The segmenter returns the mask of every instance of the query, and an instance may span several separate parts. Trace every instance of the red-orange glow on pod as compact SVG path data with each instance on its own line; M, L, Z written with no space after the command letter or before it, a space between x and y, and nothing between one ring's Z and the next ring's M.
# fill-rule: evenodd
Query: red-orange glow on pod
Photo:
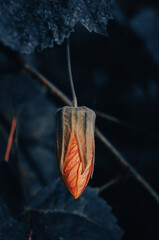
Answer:
M58 110L56 115L57 123L56 148L57 146L57 159L61 175L64 182L70 192L74 197L74 198L78 198L81 194L87 185L90 178L93 174L94 162L94 156L95 148L94 139L95 117L95 113L91 109L84 107L67 107L67 106Z

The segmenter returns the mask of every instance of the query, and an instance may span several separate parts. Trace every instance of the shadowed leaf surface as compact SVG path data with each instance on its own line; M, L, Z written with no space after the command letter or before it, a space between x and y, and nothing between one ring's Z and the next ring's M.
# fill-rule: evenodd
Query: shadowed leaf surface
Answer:
M96 0L91 1L89 0L70 0L66 1L60 0L61 1L49 0L50 1L42 0L27 1L23 0L17 1L10 0L8 1L1 1L0 10L0 17L1 21L0 28L0 39L5 45L9 46L13 49L17 50L22 53L31 54L35 49L42 50L48 47L53 47L54 43L61 44L65 38L69 36L69 35L74 29L75 24L78 22L82 23L89 31L94 31L101 34L106 35L106 28L108 20L113 18L113 9L115 6L115 0L104 0L100 1Z
M157 64L159 64L159 43L158 45L159 37L159 16L157 12L153 9L145 8L132 18L130 22L130 25L136 34L143 39L148 52Z
M74 240L81 239L88 240L86 239L109 240L117 240L121 239L121 229L116 224L116 218L111 213L111 209L104 200L100 199L95 189L87 188L83 196L76 200L74 199L66 189L61 179L56 179L53 184L40 191L30 206L26 211L19 207L19 204L23 205L20 199L21 193L19 185L15 177L9 174L8 167L6 163L0 166L0 170L6 173L1 175L0 180L4 182L4 190L1 189L0 198L0 240L28 239L29 236L32 232L32 239L36 239L40 240L47 239L70 239ZM15 183L18 189L15 192ZM9 203L13 202L13 206ZM12 210L13 207L14 213Z
M96 190L89 187L87 187L83 194L79 198L75 200L70 194L61 180L57 179L53 184L40 191L36 198L33 201L29 208L32 214L36 214L38 211L38 217L43 216L41 220L42 222L45 214L51 216L51 222L54 221L54 217L59 222L55 224L57 233L61 233L63 238L69 239L69 237L72 239L88 239L92 237L92 239L121 239L121 229L116 225L117 220L111 213L111 207L103 200L99 197ZM65 233L68 228L69 230L65 236ZM37 223L33 218L34 224Z
M7 163L1 163L0 166L0 218L0 240L6 239L7 240L13 240L18 239L16 240L24 239L24 235L25 229L22 223L18 221L17 216L21 213L23 205L23 199L20 187L20 185L16 178L13 174L9 168Z
M58 172L55 154L55 115L56 107L49 100L44 97L42 98L30 106L24 107L19 115L19 133L17 157L18 170L19 174L19 178L23 188L24 194L26 201L30 201L37 193L43 187L53 182L57 176Z
M41 88L38 83L27 74L22 72L16 75L11 84L13 85L12 92L13 90L12 96L13 94L13 107L15 111L19 110L19 109L28 104L30 104L30 105L34 102L38 100L42 97L44 93L44 89Z
M135 124L155 134L157 139L139 133L113 123L98 119L97 124L106 135L123 154L140 172L159 193L158 184L159 155L158 146L159 122L158 105L159 101L158 68L158 8L153 5L154 1L143 0L139 1L121 0L127 4L127 15L129 10L133 12L133 16L125 17L122 23L118 24L114 21L109 21L109 38L104 38L96 34L90 34L83 26L77 25L77 31L72 35L71 46L71 57L76 90L80 103L113 115L121 119ZM51 128L52 114L51 106L44 111L45 105L39 110L42 100L34 96L36 85L32 92L25 104L25 93L17 102L23 112L20 118L20 142L18 152L18 163L15 160L13 150L9 164L21 181L26 199L32 192L36 193L44 186L54 182L56 163L54 153L55 136L51 132L55 126ZM144 188L134 180L127 179L101 193L103 198L113 206L113 213L117 216L124 231L123 240L151 240L158 240L159 233L158 222L158 206ZM7 54L0 54L0 147L0 160L3 161L12 117L13 103L13 79L18 73ZM70 97L70 90L67 79L65 55L65 46L57 46L40 54L28 56L33 64ZM0 224L1 240L15 240L27 239L31 228L28 223L26 215L18 220L13 212L19 213L16 206L11 207L11 201L13 205L20 201L8 194L9 202L4 198L0 200L1 212ZM96 141L96 159L94 176L90 184L95 187L100 186L116 176L121 170L116 164L100 142ZM39 220L43 222L43 226L47 225L44 219L44 213L38 214L30 211L35 227L42 226ZM8 15L2 15L0 27L3 25L2 19L8 17L6 32L12 23ZM57 213L56 217L61 225L56 227L57 233L65 222ZM61 234L55 233L51 239L62 239ZM7 218L14 219L15 224L7 223ZM18 227L25 222L25 231L21 228L21 233ZM44 231L40 229L41 233L47 232L54 227L50 225L50 228ZM4 184L5 180L1 179L1 186L9 187ZM152 9L144 9L147 2ZM17 192L12 184L13 196ZM21 38L22 29L16 37ZM74 209L74 205L69 204L69 209ZM17 92L21 96L21 86ZM33 153L35 161L30 161ZM11 1L3 1L4 6L8 3ZM20 170L14 171L18 164ZM39 132L43 132L38 140ZM142 8L138 7L142 1ZM21 51L21 43L18 43ZM63 200L59 204L64 205ZM52 222L55 222L51 214ZM5 38L6 44L9 39ZM32 131L34 128L39 131ZM43 118L44 123L40 123ZM26 79L25 83L30 82ZM14 226L9 228L5 226Z
M19 182L18 181L10 169L7 163L4 162L0 164L0 197L1 201L4 201L7 206L9 206L10 209L13 214L14 215L20 212L22 208L22 202L23 199L21 191ZM3 218L0 217L0 220L3 221Z

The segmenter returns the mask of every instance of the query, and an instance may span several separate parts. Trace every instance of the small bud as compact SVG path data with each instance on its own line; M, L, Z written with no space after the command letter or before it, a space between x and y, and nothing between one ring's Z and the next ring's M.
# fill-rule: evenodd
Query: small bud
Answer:
M57 122L57 134L56 139L57 155L57 159L61 175L64 182L67 187L74 198L78 198L81 194L87 185L89 180L90 176L92 177L93 173L94 163L94 156L95 148L94 139L95 117L95 113L91 109L84 107L69 107L65 106L57 111L57 116L56 114Z

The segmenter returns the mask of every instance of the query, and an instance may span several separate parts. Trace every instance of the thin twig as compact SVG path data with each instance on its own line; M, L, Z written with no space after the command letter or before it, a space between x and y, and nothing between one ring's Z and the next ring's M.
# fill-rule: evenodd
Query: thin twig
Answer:
M96 128L95 132L97 137L101 140L104 144L111 152L116 158L119 162L127 171L131 173L131 175L141 183L148 191L154 198L159 204L159 197L157 193L155 191L149 184L131 165L119 152L107 138Z
M8 142L5 155L5 161L8 162L9 158L12 145L13 141L13 138L16 126L16 118L17 117L13 116L11 126L10 134L9 135Z
M154 134L150 132L144 131L146 130L142 128L133 124L129 123L119 119L119 118L113 116L99 111L94 110L97 116L98 116L109 121L114 122L116 123L124 126L139 132L152 138L158 141L159 141L159 136Z
M120 123L120 120L117 118L108 114L95 110L94 110L96 114L96 115L100 117L108 120L116 123Z
M37 80L42 84L48 89L52 92L51 93L59 97L62 101L71 106L72 106L72 103L70 99L64 94L52 83L46 78L36 70L32 67L30 66L25 62L23 62L22 65L24 70L34 78Z
M96 128L96 134L97 136L105 145L112 153L116 158L120 164L130 172L147 190L154 198L159 204L159 197L157 193L153 189L140 174L136 171L118 151L102 133ZM22 60L18 57L14 60L17 61L17 65L22 67L22 69L26 71L29 74L45 86L49 90L55 95L60 98L63 102L70 106L72 106L72 103L70 99L61 91L53 84L39 73L39 72L29 65L24 61L20 61ZM13 59L12 52L14 51L9 50L9 53L7 53L7 49L9 48L4 48L4 50L9 56L11 55Z
M122 178L122 176L120 175L115 178L111 180L105 184L100 187L97 188L97 191L99 194L104 191L108 188L116 183L118 183Z
M123 157L103 134L96 128L96 135L115 156L119 163L125 168L142 184L155 199L158 203L159 201L159 197L157 193L153 189L144 179ZM64 102L70 106L72 106L72 103L69 98L65 95L54 85L48 80L45 78L30 66L28 64L24 64L24 68L26 71L26 72L30 74L39 81L46 85L47 88L51 90L51 92L57 96Z
M158 203L159 201L159 197L158 195L153 189L143 178L125 159L122 156L104 135L96 128L96 132L95 130L97 136L105 145L116 157L116 158L121 165L125 168L142 184L155 199ZM72 106L72 103L68 97L54 85L48 80L35 70L32 67L25 63L24 66L25 71L31 75L46 86L49 90L50 89L53 94L59 97L62 101L70 106Z
M74 86L71 67L70 53L70 49L69 38L67 40L67 61L68 69L69 77L71 88L73 100L73 106L76 107L77 107L77 99Z

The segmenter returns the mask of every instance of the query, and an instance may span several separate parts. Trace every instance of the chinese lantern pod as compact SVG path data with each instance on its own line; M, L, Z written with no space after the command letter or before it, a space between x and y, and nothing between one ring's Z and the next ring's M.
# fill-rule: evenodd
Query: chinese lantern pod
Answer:
M95 148L94 139L95 117L95 113L91 109L84 107L67 107L67 106L58 110L56 115L57 121L57 136L56 140L57 150L57 159L61 175L64 182L67 187L71 193L75 198L79 197L85 188L88 183L90 177L93 173L94 161L94 156Z

